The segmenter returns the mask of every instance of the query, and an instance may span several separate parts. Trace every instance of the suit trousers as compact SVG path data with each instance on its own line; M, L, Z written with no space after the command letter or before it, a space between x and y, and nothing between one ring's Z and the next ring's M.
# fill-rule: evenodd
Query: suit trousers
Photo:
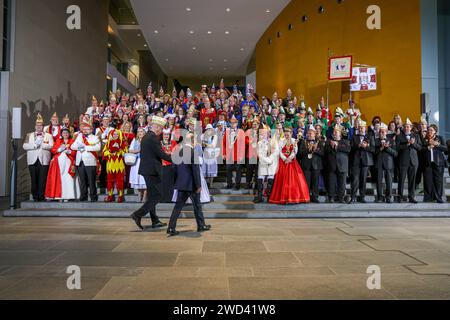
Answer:
M330 172L329 171L327 180L328 182L328 194L329 198L335 199L337 195L338 201L343 201L346 193L346 181L347 173L343 173L335 171L336 172Z
M370 167L366 167L362 166L364 167L353 167L352 173L351 194L352 198L356 197L357 192L359 188L359 191L360 197L365 197L366 193L366 189L368 174Z
M45 201L45 191L48 172L50 166L43 166L38 159L35 164L29 166L29 170L31 178L31 193L35 201Z
M385 189L386 191L385 196L389 198L392 197L392 186L394 174L394 170L378 169L377 172L377 195L379 198L383 196L383 177L386 184L386 188Z
M416 180L416 176L418 168L415 166L411 165L408 167L400 167L399 183L398 188L398 195L399 197L403 197L404 189L404 184L406 180L406 177L408 177L408 195L409 199L411 199L415 198Z
M79 166L77 166L77 173L80 180L80 195L81 193L80 200L83 201L88 201L88 190L89 192L91 201L98 201L96 181L97 167L95 166L85 166L83 162L80 162Z
M318 199L319 195L319 186L320 170L313 170L311 167L311 170L304 170L304 174L310 191L310 195L311 195L313 199Z
M424 176L424 201L431 201L441 199L443 200L444 173L445 167L438 167L433 163L430 165L425 167Z
M257 174L258 166L257 164L250 164L250 160L248 159L246 159L246 180L247 184L252 184L254 183L254 179L257 178Z
M156 213L156 205L160 202L162 198L161 187L161 180L156 177L148 176L144 176L147 188L147 200L144 204L139 210L135 212L135 215L142 218L149 213L153 225L159 222L159 218Z
M232 183L233 171L236 171L236 179L235 181L236 187L240 187L241 183L242 173L242 165L237 163L233 164L227 164L226 166L227 180L227 184L228 186L232 186L233 182Z
M178 193L177 200L170 219L169 225L169 229L175 230L176 228L177 221L186 202L190 198L192 202L194 209L194 213L198 229L199 228L205 226L205 221L203 213L202 206L200 199L200 193L193 192L179 191Z

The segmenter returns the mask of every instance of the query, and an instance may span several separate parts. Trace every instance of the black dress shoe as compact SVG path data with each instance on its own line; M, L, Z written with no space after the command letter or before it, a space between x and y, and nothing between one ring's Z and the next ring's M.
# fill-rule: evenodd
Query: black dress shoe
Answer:
M313 197L311 201L311 202L316 204L320 203L319 199L318 199L315 197Z
M228 190L230 190L234 188L230 185L227 185L226 188Z
M333 198L329 198L328 201L328 203L332 204L335 203L335 199Z
M132 218L138 227L139 228L142 230L144 230L144 228L141 223L141 217L136 216L134 213L130 216Z
M152 224L152 228L155 229L165 227L167 226L167 223L163 223L159 221L159 222Z
M355 204L357 201L355 200L357 199L353 197L353 199L352 197L349 203L351 204Z
M202 232L211 230L211 226L209 225L205 225L203 226L198 228L197 231L198 232Z
M179 235L180 233L174 229L168 229L167 232L168 236L171 237Z
M438 198L437 203L442 204L445 202L441 199L439 199Z
M415 204L416 204L419 202L413 198L412 198L408 200L410 201L408 202Z
M386 203L391 204L392 203L392 199L389 197L390 198L386 198Z
M359 202L363 204L366 204L367 202L363 196L362 198L360 198Z

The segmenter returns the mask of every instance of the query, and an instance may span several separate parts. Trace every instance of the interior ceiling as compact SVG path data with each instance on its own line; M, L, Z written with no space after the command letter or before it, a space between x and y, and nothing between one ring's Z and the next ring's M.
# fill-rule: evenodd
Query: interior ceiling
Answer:
M152 52L163 70L169 77L224 76L245 76L248 64L258 41L262 35L282 10L286 7L290 0L191 0L184 1L175 0L131 0L132 5L140 26Z

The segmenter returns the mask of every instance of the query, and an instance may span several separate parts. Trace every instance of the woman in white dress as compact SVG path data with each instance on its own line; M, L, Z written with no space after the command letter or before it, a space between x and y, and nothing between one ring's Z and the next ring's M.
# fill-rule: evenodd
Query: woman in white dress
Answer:
M217 148L218 138L216 133L212 125L208 124L205 132L202 136L202 142L204 149L204 162L202 166L202 172L208 183L211 188L213 180L218 174L218 167L217 158L220 154L220 150L221 149Z
M141 160L140 159L141 143L146 133L144 128L139 128L136 137L132 142L129 149L129 153L136 155L137 159L135 164L131 167L130 172L129 182L132 188L138 193L140 202L144 202L147 196L146 193L147 188L146 185L145 180L143 176L139 175L139 168Z

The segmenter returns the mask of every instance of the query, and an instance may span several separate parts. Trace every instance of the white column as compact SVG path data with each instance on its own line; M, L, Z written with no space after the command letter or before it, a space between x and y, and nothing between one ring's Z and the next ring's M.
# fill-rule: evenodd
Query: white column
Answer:
M439 124L438 118L442 122L442 117L439 117L439 75L438 44L438 28L437 5L437 0L421 0L421 37L422 41L421 45L422 49L422 92L429 94L430 109L431 113L429 122Z
M7 189L8 183L9 172L8 168L10 164L8 154L10 143L9 139L11 135L10 136L9 129L8 113L9 95L9 72L0 72L0 145L2 146L3 152L0 152L0 196L6 196L8 193Z

